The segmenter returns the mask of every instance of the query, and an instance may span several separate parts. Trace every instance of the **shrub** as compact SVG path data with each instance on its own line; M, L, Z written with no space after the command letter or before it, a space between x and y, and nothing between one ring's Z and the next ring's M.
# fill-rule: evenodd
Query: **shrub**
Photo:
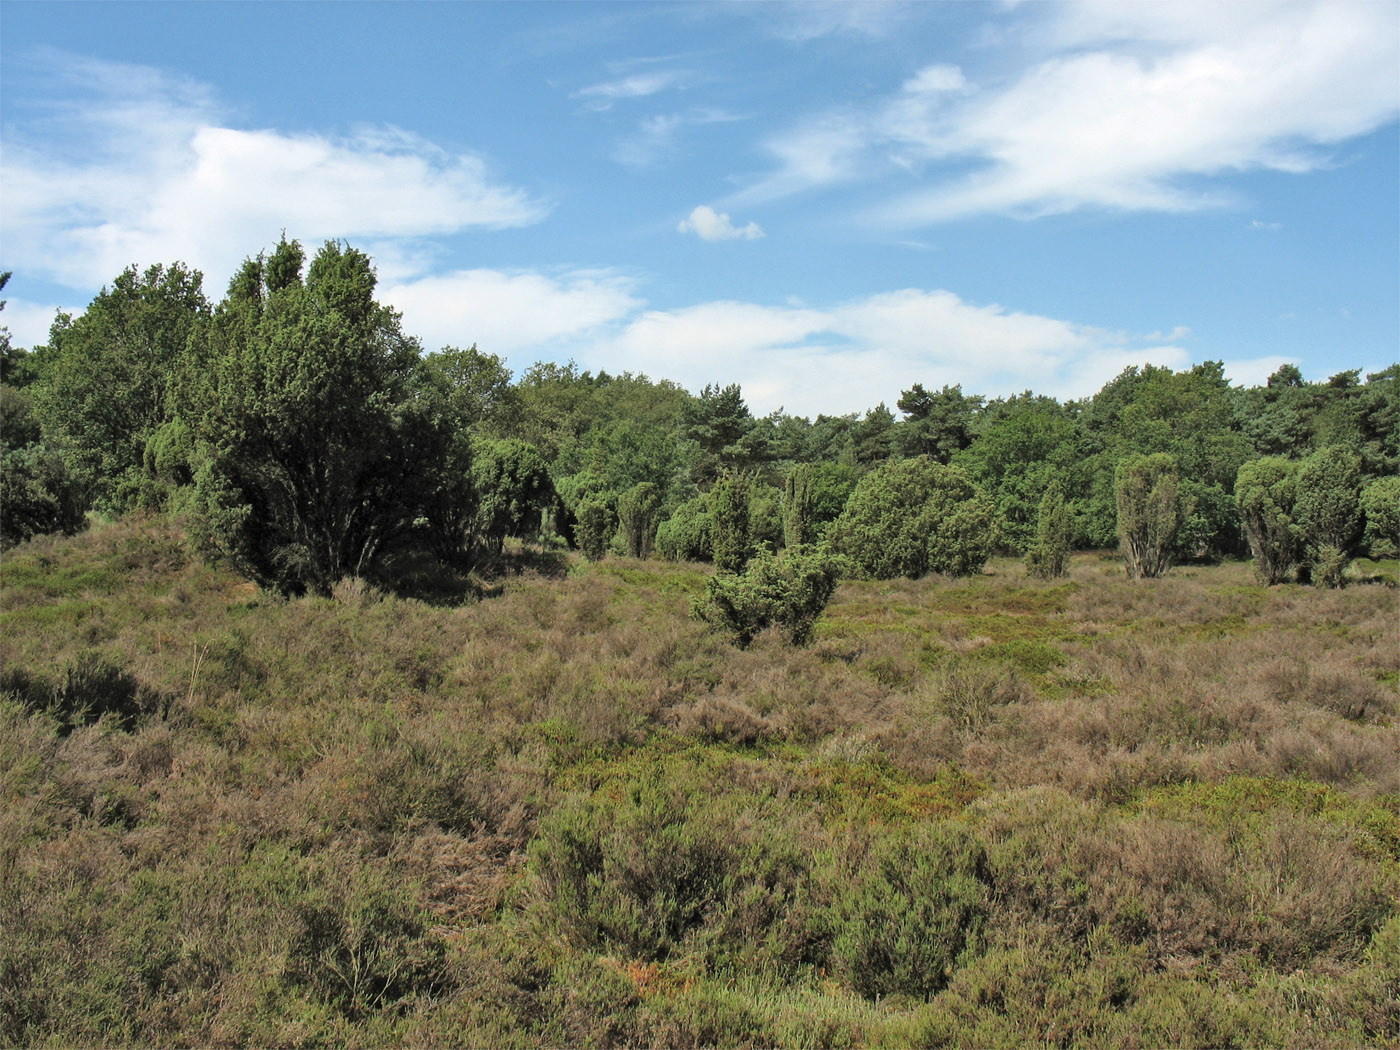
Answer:
M1297 492L1297 463L1281 458L1271 457L1254 460L1243 465L1238 472L1235 488L1235 498L1254 559L1256 572L1263 583L1272 585L1284 582L1294 573L1301 554L1301 535L1295 516Z
M86 504L80 486L59 453L42 444L32 444L24 447L4 450L0 457L0 546L9 547L37 535L55 532L71 536L86 525Z
M770 626L778 626L792 645L804 645L810 640L815 623L837 587L837 576L834 565L828 557L809 548L795 548L777 556L763 549L751 561L743 574L717 574L708 580L704 600L695 602L694 611L698 617L717 628L731 633L739 646L746 647L759 632Z
M1400 557L1400 476L1389 476L1373 480L1361 493L1361 505L1365 518L1364 543L1373 559Z
M752 552L750 529L750 496L751 478L746 474L726 474L715 485L710 494L710 500L713 516L713 556L716 567L722 572L740 572L747 563Z
M607 503L600 499L588 498L579 505L576 513L577 521L574 528L576 543L590 561L600 561L606 554L614 529L613 513Z
M678 506L671 516L657 528L656 545L661 555L671 561L684 560L698 561L711 559L713 551L713 516L710 512L708 500L703 496L696 496Z
M886 462L862 479L827 537L832 551L845 557L860 576L885 580L901 576L917 578L932 572L964 577L981 571L996 541L995 510L985 495L960 469L937 463L925 455L911 459Z
M1120 547L1127 573L1132 578L1154 578L1165 574L1172 562L1172 551L1178 532L1191 510L1189 502L1182 496L1176 461L1171 455L1159 454L1129 457L1119 462L1116 474L1117 527Z
M582 802L560 806L544 821L530 852L536 883L535 915L550 935L560 936L574 947L603 951L619 949L632 958L664 960L703 920L722 893L725 874L735 863L731 847L719 830L695 819L694 804L682 794L650 782L634 785L620 803Z
M1342 585L1351 547L1361 524L1360 485L1360 457L1346 446L1334 445L1320 450L1305 460L1299 469L1296 508L1297 517L1311 562L1313 582L1319 586L1338 587Z
M989 906L985 851L967 832L945 825L932 825L906 835L889 834L879 839L834 906L836 933L832 947L833 958L857 992L870 1000L897 993L927 999L944 987L955 970L975 951Z
M660 494L655 484L642 481L618 497L617 510L629 557L646 558L650 552L655 530L655 519L660 501Z
M1073 519L1058 481L1052 481L1040 503L1036 539L1026 555L1026 564L1031 575L1044 580L1066 575L1071 546Z
M785 482L783 506L783 524L785 546L794 547L810 542L813 538L813 499L812 484L813 466L809 464L799 464L791 471Z

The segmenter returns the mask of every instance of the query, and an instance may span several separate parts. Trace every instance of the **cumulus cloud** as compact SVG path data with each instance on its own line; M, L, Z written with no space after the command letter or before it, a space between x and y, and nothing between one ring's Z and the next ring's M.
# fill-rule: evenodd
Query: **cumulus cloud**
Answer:
M966 301L946 290L904 289L828 306L769 306L738 301L709 302L670 310L648 310L602 329L575 348L578 360L615 371L630 370L674 379L693 390L715 381L739 381L756 413L782 408L809 416L861 411L882 401L891 405L913 381L935 386L961 382L966 389L990 395L1010 395L1028 388L1063 398L1090 395L1130 364L1152 363L1181 369L1191 363L1187 350L1167 342Z
M631 280L607 271L577 271L555 275L528 271L508 272L486 269L473 269L390 284L379 289L379 299L401 311L405 330L419 337L430 350L449 345L465 346L475 343L484 351L503 355L547 355L558 340L584 338L599 327L632 314L643 304L633 294Z
M882 401L890 405L915 381L930 386L961 383L965 389L992 396L1015 394L1028 388L1062 398L1088 396L1129 365L1154 364L1184 369L1192 358L1179 343L1186 331L1135 335L988 304L970 303L948 290L901 289L827 305L793 304L776 306L739 300L708 301L666 309L649 307L630 278L612 271L508 272L481 269L402 282L381 288L381 298L403 312L405 328L431 348L476 343L482 350L506 356L517 371L540 359L576 359L584 367L670 378L695 391L712 382L739 382L752 409L762 414L779 408L806 416L862 411ZM1249 377L1274 371L1271 361L1236 365Z
M751 221L742 227L735 226L727 213L719 213L707 205L701 205L692 210L689 216L678 224L678 233L694 233L702 239L710 242L735 239L752 240L764 237L765 233L757 223Z
M439 235L471 227L502 228L538 222L548 207L521 189L496 181L481 157L442 150L426 140L395 128L364 128L340 137L231 127L202 86L146 68L51 56L67 70L65 103L57 103L7 128L7 146L0 171L7 192L2 222L9 266L45 275L72 288L95 287L129 264L182 259L204 267L215 290L248 251L286 227L308 242L330 237L411 238ZM69 145L81 141L82 153Z
M978 85L952 66L933 65L908 78L897 92L857 113L841 111L811 116L766 143L778 166L734 199L759 199L902 168L921 175L922 187L876 209L875 216L893 225L919 225L993 211L1032 216L1094 206L1124 209L1189 210L1221 202L1223 195L1197 187L1199 178L1252 170L1303 172L1328 164L1335 145L1379 128L1400 114L1400 93L1394 73L1400 61L1393 7L1386 4L1307 2L1124 4L1107 0L1084 0L1051 8L1028 7L1036 28L1025 46L1041 55L1016 74Z

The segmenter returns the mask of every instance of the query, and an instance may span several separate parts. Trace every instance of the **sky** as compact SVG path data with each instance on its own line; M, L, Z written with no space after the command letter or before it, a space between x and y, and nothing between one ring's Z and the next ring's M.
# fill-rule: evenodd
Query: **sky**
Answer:
M77 313L126 267L181 261L203 272L207 295L217 301L241 260L273 246L284 231L311 249L339 238L374 257L379 293L427 350L476 344L520 373L538 360L674 380L691 390L739 382L754 413L845 414L895 402L914 382L995 397L1031 390L1065 399L1090 395L1129 365L1222 361L1233 382L1256 385L1286 362L1314 381L1346 369L1381 370L1400 355L1400 0L1345 2L818 2L55 3L6 0L0 7L0 269L13 271L1 317L19 346L43 344L57 308Z

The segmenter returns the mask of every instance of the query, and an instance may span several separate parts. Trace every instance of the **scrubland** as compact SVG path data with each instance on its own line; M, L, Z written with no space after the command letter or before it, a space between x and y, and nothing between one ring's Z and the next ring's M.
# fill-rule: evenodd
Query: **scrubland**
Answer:
M1334 590L1257 584L1247 563L1178 568L1163 580L1127 581L1117 560L1080 553L1065 580L1033 581L1018 562L995 559L975 578L842 583L806 648L789 647L776 632L739 651L689 614L709 567L622 559L521 558L472 603L413 600L343 581L332 599L277 599L190 555L177 523L158 516L100 525L74 538L41 537L7 553L0 569L0 1040L36 1046L1263 1046L1400 1046L1400 626L1396 590L1375 583Z

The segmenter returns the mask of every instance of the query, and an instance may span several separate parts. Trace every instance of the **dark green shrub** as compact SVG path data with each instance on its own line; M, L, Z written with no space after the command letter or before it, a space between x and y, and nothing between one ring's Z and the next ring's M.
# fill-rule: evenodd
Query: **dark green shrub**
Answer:
M740 572L747 562L753 549L750 526L750 496L751 480L748 474L730 474L720 477L709 495L713 518L713 557L716 568L722 572Z
M1389 476L1373 480L1361 493L1361 505L1365 518L1364 543L1373 559L1400 557L1400 476Z
M857 573L868 578L887 579L902 576L917 578L931 572L963 577L982 571L996 541L995 509L985 495L960 469L937 463L926 456L886 462L861 480L842 514L826 536L832 551L843 556Z
M55 532L71 536L86 526L86 503L82 488L59 453L42 444L31 444L24 447L4 450L0 457L0 547L7 548L36 535Z
M1255 570L1263 584L1272 585L1284 582L1294 575L1302 553L1301 531L1295 517L1298 464L1275 456L1251 461L1241 466L1236 479L1235 496L1241 519L1254 558Z
M612 510L604 500L589 498L579 504L576 514L575 541L588 559L592 561L601 561L606 554L615 528Z
M618 498L617 511L629 556L636 558L645 558L650 554L655 532L656 516L660 503L660 493L656 485L650 482L640 482Z
M1031 575L1043 579L1057 578L1066 574L1071 548L1073 529L1073 519L1058 481L1052 481L1039 505L1036 539L1026 554L1027 568Z
M785 483L783 506L784 541L787 547L795 547L809 542L814 538L813 525L813 464L798 464L789 474Z
M1361 525L1360 482L1360 456L1345 446L1335 445L1319 450L1303 462L1298 473L1296 516L1306 545L1314 583L1319 586L1341 587L1352 547Z
M758 633L770 626L780 626L791 645L804 645L810 640L815 623L836 589L838 580L835 566L829 557L810 548L793 548L777 556L763 549L750 561L747 570L740 574L717 574L708 580L705 597L694 604L695 615L715 627L732 634L737 644L745 648Z
M698 561L711 559L713 551L713 516L710 512L708 500L703 496L696 496L678 506L671 516L658 527L656 538L657 549L666 559L674 561L683 560Z

